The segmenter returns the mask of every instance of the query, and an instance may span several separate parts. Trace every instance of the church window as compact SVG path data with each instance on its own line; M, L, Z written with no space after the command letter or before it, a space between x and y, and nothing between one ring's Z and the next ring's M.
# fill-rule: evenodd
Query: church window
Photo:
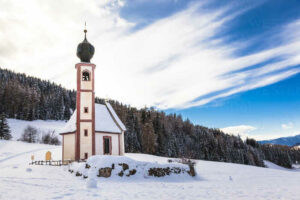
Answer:
M88 107L84 107L84 113L88 113Z
M82 80L85 81L90 81L90 73L88 71L84 71L82 74Z
M85 159L88 159L88 153L85 153L84 155Z
M111 137L107 136L104 136L103 139L103 146L104 154L111 154Z
M84 136L88 136L88 130L86 128L84 131Z

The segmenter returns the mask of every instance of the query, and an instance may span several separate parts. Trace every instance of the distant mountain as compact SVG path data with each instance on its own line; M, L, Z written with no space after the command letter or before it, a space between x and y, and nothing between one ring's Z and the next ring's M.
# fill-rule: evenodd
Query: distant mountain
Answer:
M269 140L265 140L259 141L259 143L264 144L277 144L290 146L294 146L298 144L300 144L300 133L299 135L287 137L283 137L275 139Z

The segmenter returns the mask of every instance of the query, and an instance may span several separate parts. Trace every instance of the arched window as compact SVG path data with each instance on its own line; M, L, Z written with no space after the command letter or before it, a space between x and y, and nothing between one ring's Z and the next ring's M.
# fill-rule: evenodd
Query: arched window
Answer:
M82 80L85 81L90 81L90 73L88 71L84 71L82 74Z

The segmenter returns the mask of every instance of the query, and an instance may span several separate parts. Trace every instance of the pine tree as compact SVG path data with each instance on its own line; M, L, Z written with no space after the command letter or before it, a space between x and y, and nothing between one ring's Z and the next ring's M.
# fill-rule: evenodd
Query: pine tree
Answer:
M156 136L155 136L153 127L151 122L149 121L144 123L142 130L143 130L142 137L142 146L143 150L145 153L149 153L151 154L155 153L155 146Z
M10 130L7 122L6 117L4 113L3 112L0 116L0 139L9 140L12 138L11 133L10 135Z
M125 140L125 148L127 152L140 152L140 144L138 140L138 134L137 132L138 130L135 123L137 123L136 122L133 111L131 111L133 110L129 111L127 116L126 119L126 126L127 130L125 134L126 135Z

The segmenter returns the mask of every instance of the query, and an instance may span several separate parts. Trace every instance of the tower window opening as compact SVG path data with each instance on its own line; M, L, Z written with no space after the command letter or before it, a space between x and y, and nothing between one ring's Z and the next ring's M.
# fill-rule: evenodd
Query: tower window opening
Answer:
M85 81L90 81L90 73L88 71L84 71L82 74L82 80Z
M88 113L88 107L84 107L84 113Z

